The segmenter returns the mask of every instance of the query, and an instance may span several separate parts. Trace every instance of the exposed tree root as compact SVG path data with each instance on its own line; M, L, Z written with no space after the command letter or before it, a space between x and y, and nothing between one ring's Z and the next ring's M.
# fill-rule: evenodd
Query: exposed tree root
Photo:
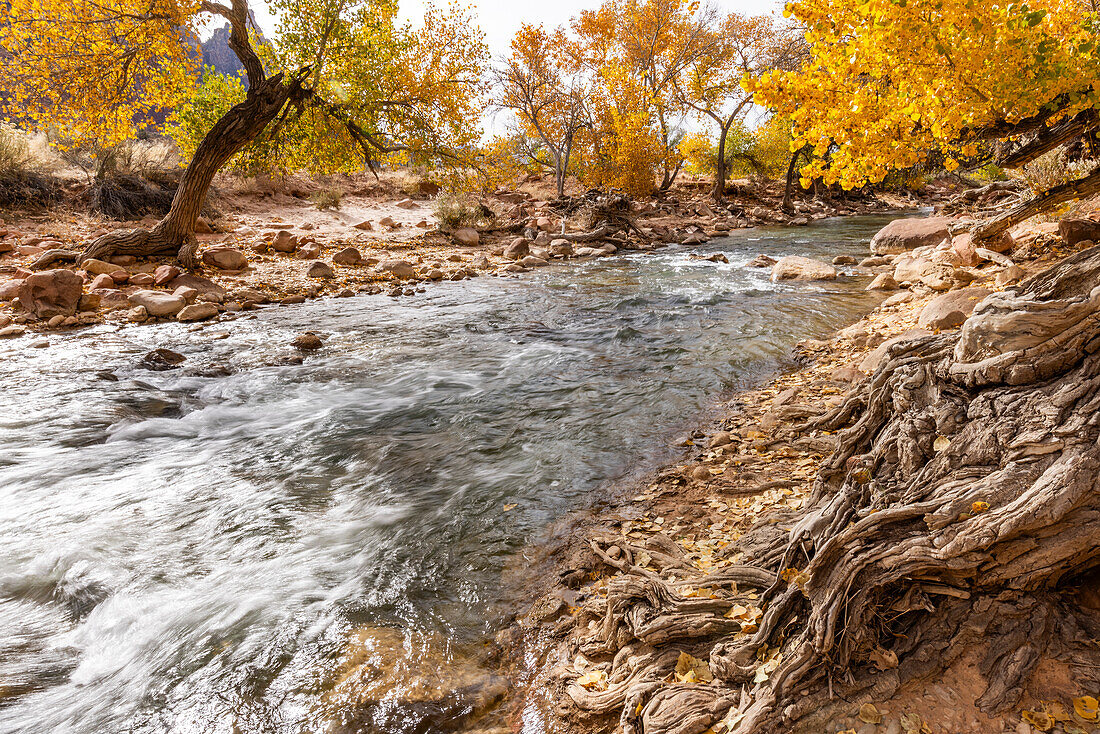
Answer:
M723 720L725 730L743 734L792 730L815 731L841 706L888 699L907 681L938 675L965 651L981 650L980 670L988 685L975 704L987 714L1016 705L1036 665L1045 656L1056 656L1082 681L1097 681L1097 655L1091 642L1100 626L1064 602L1071 584L1100 566L1100 271L1100 250L1097 246L981 303L961 330L896 344L883 364L832 411L799 427L838 430L834 451L823 463L806 508L750 531L732 549L753 563L702 577L688 573L672 542L655 535L643 548L609 540L592 546L601 562L621 572L607 583L605 601L582 608L575 620L574 651L607 678L603 686L581 678L578 666L560 672L570 700L588 714L615 714L629 734L699 734ZM671 675L681 651L708 662L707 685L685 685ZM762 616L738 610L760 606Z

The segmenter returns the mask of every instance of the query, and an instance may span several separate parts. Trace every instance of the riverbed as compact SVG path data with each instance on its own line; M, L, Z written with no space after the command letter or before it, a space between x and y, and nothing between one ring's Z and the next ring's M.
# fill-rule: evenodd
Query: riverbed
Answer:
M755 255L864 256L869 239L889 215L817 221L808 227L747 229L708 243L544 268L522 277L439 283L414 297L365 296L262 309L230 323L95 328L50 336L48 348L29 348L36 336L0 344L0 732L320 732L341 715L331 693L347 666L348 646L384 638L414 664L418 655L446 658L482 648L500 625L501 570L551 522L599 501L609 488L672 457L671 436L693 425L719 396L774 375L799 339L823 336L873 308L878 298L864 291L868 278L847 274L832 282L771 284L767 271L743 267ZM417 728L416 713L376 705L363 731L406 732ZM154 348L174 349L188 359L178 370L143 369L141 357ZM289 342L306 329L325 336L325 348L300 360ZM723 253L729 263L691 257Z

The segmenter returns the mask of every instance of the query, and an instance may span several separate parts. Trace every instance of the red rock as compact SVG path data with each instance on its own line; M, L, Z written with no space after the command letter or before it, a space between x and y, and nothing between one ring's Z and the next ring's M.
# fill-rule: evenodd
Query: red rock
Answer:
M154 281L157 286L164 286L182 273L181 269L175 266L169 265L160 265L154 272Z
M363 258L359 250L354 247L347 247L334 254L332 259L334 264L352 266L361 264Z
M115 283L121 285L127 283L130 278L130 274L125 270L118 270L111 273L109 276Z
M919 247L938 244L949 237L947 226L951 220L946 217L928 217L924 218L906 218L892 221L871 239L871 251L879 255L900 253Z
M19 292L19 299L24 309L39 318L51 318L57 315L75 315L83 287L83 279L73 271L64 269L56 269L33 274L23 280Z
M116 281L109 275L101 274L95 276L92 280L89 286L90 290L103 289L114 289L116 286Z
M141 287L146 287L154 285L155 281L155 277L153 275L146 273L140 273L129 276L129 284Z
M22 280L12 279L0 283L0 301L10 301L18 297L20 288L23 282Z
M203 252L202 259L203 263L211 267L226 270L243 270L247 265L247 259L244 253L234 248L223 245L219 245L208 249Z
M277 233L271 245L272 248L277 252L290 253L295 251L298 246L298 238L284 230Z

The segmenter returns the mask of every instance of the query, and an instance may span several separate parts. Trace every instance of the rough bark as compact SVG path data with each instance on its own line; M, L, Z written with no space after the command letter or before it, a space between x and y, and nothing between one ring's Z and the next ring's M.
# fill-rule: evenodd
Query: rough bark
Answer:
M1062 203L1100 193L1100 168L1086 176L1051 188L1044 192L1027 200L998 216L976 227L973 232L974 241L978 242L994 240L1013 227L1035 215L1051 209Z
M686 572L672 544L651 540L644 548L608 541L593 548L602 562L622 572L609 583L599 617L577 618L577 653L605 667L607 690L590 691L565 674L567 694L577 707L592 714L618 712L623 730L637 734L696 733L725 717L736 734L782 731L820 731L839 705L887 699L907 680L934 677L965 651L977 652L988 687L976 704L988 713L1015 705L1041 657L1058 656L1082 681L1096 681L1098 660L1089 639L1098 632L1061 597L1074 591L1074 581L1100 567L1100 352L1100 247L1095 247L979 304L962 329L893 345L884 362L834 410L791 431L836 430L834 451L824 460L804 511L759 525L730 550L754 560L699 579ZM715 680L702 687L669 682L676 649L706 660ZM724 613L750 597L764 612L750 627L734 623ZM761 660L783 653L765 680L760 677ZM709 599L680 594L687 587L709 589Z

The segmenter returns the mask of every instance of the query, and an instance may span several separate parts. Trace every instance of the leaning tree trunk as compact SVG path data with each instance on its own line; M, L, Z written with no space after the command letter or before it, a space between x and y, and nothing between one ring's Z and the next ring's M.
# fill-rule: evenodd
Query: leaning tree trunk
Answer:
M1035 196L975 228L972 236L977 243L995 240L1012 227L1042 212L1050 210L1062 203L1100 193L1100 168L1084 177L1055 186Z
M196 241L193 234L196 220L203 206L214 175L238 152L257 137L286 104L289 98L301 89L296 82L285 82L281 73L250 88L245 101L236 105L218 121L201 142L183 175L167 215L153 229L135 229L107 233L94 241L79 255L78 262L91 258L103 259L115 255L151 256L156 255L176 255L187 268L196 266Z
M793 211L793 189L798 173L798 159L804 155L808 158L812 149L808 144L793 153L790 159L786 176L783 200L781 206L782 210L789 212Z
M675 549L649 548L648 561L681 579L674 583L633 562L630 545L596 555L624 573L609 582L602 616L578 647L589 660L608 655L607 688L596 692L572 681L565 688L578 707L597 714L618 711L625 734L666 734L703 730L724 719L735 734L823 730L830 717L869 701L886 701L908 680L934 677L966 651L976 655L988 686L975 703L989 714L1017 705L1029 677L1045 654L1063 660L1084 691L1100 684L1099 655L1091 641L1098 627L1059 596L1100 564L1100 247L1096 246L980 304L959 331L899 342L837 409L792 431L838 431L834 451L823 463L804 511L758 525L729 550L744 552L752 566L734 566L700 579L690 577L690 564L678 565ZM707 661L715 681L703 687L669 682L679 648ZM726 613L746 588L756 588L764 611L759 620ZM685 586L711 593L681 596ZM778 661L761 676L762 659Z

